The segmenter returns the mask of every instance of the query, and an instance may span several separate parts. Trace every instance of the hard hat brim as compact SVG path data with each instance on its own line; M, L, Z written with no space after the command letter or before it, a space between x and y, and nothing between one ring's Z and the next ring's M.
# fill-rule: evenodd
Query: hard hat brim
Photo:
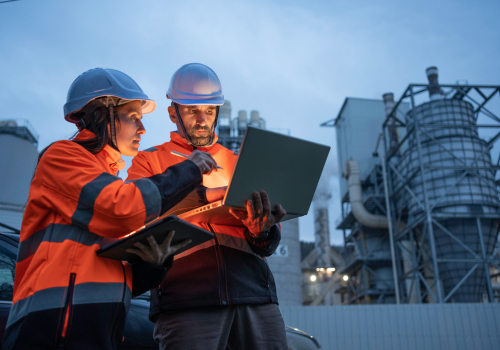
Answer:
M224 97L217 96L216 98L199 99L176 99L172 98L169 94L166 94L167 98L172 100L175 103L182 105L209 105L222 106L224 103Z
M65 115L65 120L72 123L77 123L79 119L73 118L73 114L81 110L89 103L94 100L102 97L109 96L132 102L133 101L143 101L142 106L142 113L144 114L148 114L152 112L156 109L156 103L154 100L146 99L124 99L118 96L110 95L101 95L103 96L98 96L90 100L83 106L79 109L71 112ZM64 107L65 110L68 104L67 103Z

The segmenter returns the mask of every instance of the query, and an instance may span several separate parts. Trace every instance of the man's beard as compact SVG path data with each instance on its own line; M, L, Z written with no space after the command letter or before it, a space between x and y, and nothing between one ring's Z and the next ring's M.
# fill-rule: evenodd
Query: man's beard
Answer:
M213 138L213 133L212 129L206 126L199 126L199 125L192 128L189 133L189 137L193 146L198 147L208 146L212 140ZM201 130L208 131L208 135L206 136L201 136L197 135L197 131L198 131Z

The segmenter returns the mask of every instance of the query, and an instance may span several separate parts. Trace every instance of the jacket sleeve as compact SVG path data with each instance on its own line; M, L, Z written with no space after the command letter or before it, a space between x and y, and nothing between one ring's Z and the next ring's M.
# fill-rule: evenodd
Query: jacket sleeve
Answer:
M167 273L173 264L173 255L168 258L163 266L157 266L146 262L142 260L140 260L132 265L132 269L133 283L132 293L133 297L139 296L147 291L155 288L159 286L165 277Z
M43 190L40 200L42 205L49 207L60 214L67 222L90 231L101 236L117 238L129 233L175 205L202 183L202 176L198 167L190 161L185 161L169 168L163 173L147 178L124 183L122 179L103 171L96 157L76 143L69 141L60 141L51 146L42 157L36 173L34 181L38 181Z
M265 257L271 256L275 251L277 249L281 239L281 231L279 225L273 225L266 234L262 235L256 237L251 234L248 229L245 232L245 237L249 242L252 249L255 253Z
M167 211L162 211L161 215L165 214L170 215L178 215L195 208L199 207L208 203L206 199L206 186L201 185L192 191L181 201ZM134 180L155 175L155 171L151 165L146 152L139 152L139 154L132 159L132 164L128 170L128 174L127 181Z

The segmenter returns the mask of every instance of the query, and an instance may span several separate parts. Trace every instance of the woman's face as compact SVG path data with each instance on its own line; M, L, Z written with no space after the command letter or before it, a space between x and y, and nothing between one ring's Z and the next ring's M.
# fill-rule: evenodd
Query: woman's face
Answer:
M133 101L118 108L117 115L120 123L116 123L116 136L117 146L121 153L126 156L134 156L138 154L139 147L140 145L141 135L145 135L146 131L142 123L142 109L140 101Z

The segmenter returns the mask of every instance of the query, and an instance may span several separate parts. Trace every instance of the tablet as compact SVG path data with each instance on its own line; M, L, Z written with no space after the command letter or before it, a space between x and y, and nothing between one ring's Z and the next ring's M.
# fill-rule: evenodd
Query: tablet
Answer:
M181 253L193 247L210 240L215 237L212 233L185 221L180 219L176 216L167 216L167 217L156 220L130 235L104 247L97 251L97 255L101 257L106 258L123 261L134 262L141 259L136 255L125 251L130 248L136 248L133 243L140 242L148 246L147 236L153 235L158 244L163 243L167 235L171 230L175 230L175 234L170 245L174 245L185 239L192 239L191 243L176 251L175 254Z

